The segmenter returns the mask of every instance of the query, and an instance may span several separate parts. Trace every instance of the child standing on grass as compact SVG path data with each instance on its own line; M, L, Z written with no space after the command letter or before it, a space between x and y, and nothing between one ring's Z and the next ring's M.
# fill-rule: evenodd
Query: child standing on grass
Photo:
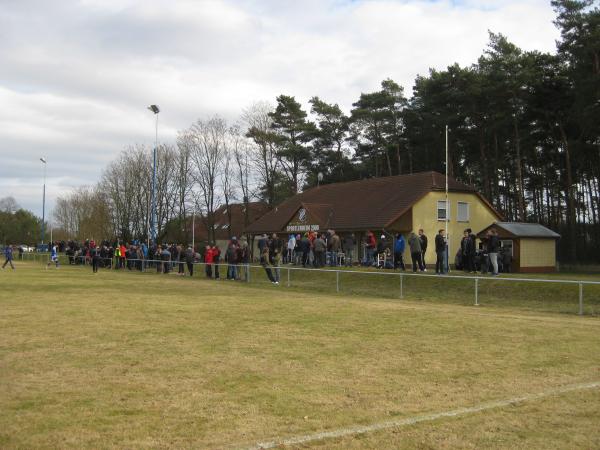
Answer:
M8 263L11 267L14 271L15 268L13 264L13 251L12 244L10 244L5 247L4 253L5 255L5 261L2 267L3 270Z

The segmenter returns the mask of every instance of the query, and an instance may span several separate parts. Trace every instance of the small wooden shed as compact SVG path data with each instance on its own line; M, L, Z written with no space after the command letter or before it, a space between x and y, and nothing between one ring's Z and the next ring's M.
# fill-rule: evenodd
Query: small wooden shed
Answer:
M511 272L532 273L553 272L557 271L557 240L561 237L557 233L538 223L497 222L488 226L476 235L480 238L484 238L490 228L495 228L502 244L502 251L510 252L512 256Z

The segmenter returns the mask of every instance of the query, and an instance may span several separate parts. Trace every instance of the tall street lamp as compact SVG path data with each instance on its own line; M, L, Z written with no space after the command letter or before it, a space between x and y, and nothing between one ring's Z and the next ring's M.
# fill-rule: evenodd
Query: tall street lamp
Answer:
M158 113L161 111L157 105L151 105L147 108L154 113L156 117L156 131L155 144L153 154L153 167L152 190L151 210L150 219L150 232L152 241L156 244L156 163L157 157L158 135Z
M42 245L44 243L45 221L45 201L46 179L46 172L47 160L45 157L41 157L40 160L43 164L43 213L41 227L41 241Z

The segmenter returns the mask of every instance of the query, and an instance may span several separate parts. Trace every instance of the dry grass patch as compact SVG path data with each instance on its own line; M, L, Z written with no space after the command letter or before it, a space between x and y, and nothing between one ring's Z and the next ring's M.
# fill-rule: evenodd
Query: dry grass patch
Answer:
M486 310L410 301L398 301L295 291L269 285L264 288L231 282L109 271L93 276L90 271L70 267L45 271L34 265L21 265L16 272L2 273L3 291L0 298L0 445L4 448L190 447L217 448L248 445L276 436L282 437L451 409L577 382L600 380L600 322L596 319L556 315L525 315L507 308ZM465 434L462 444L478 443ZM534 415L552 414L552 406ZM564 441L573 436L565 425ZM432 430L438 424L415 427Z

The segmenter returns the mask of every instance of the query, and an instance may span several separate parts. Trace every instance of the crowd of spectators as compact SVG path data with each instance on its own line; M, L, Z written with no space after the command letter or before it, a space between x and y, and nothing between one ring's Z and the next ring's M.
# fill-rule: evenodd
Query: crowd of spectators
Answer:
M348 233L340 237L335 230L286 235L282 238L276 234L259 236L257 242L258 254L253 258L264 268L267 278L276 285L280 282L280 267L285 264L314 268L361 265L371 267L406 270L404 255L408 245L413 271L427 272L426 254L428 246L428 238L421 229L408 234L407 240L401 233L394 236L383 234L377 239L373 232L367 231L362 242L358 242L354 233ZM253 261L251 248L246 237L230 239L223 250L216 244L204 246L198 251L190 245L172 244L148 245L137 240L130 243L118 241L62 241L49 244L54 253L64 252L70 265L90 265L95 273L100 268L143 271L150 270L166 274L176 272L180 275L194 275L194 263L203 263L206 278L221 279L220 265L226 265L226 280L248 280L248 265ZM511 255L502 249L496 231L492 229L477 247L475 235L467 228L454 261L456 269L471 273L478 271L495 275L500 271L510 272ZM444 229L435 236L436 274L444 274L447 270L447 245ZM5 252L5 266L12 263L12 250ZM359 244L363 247L362 258L357 258Z

